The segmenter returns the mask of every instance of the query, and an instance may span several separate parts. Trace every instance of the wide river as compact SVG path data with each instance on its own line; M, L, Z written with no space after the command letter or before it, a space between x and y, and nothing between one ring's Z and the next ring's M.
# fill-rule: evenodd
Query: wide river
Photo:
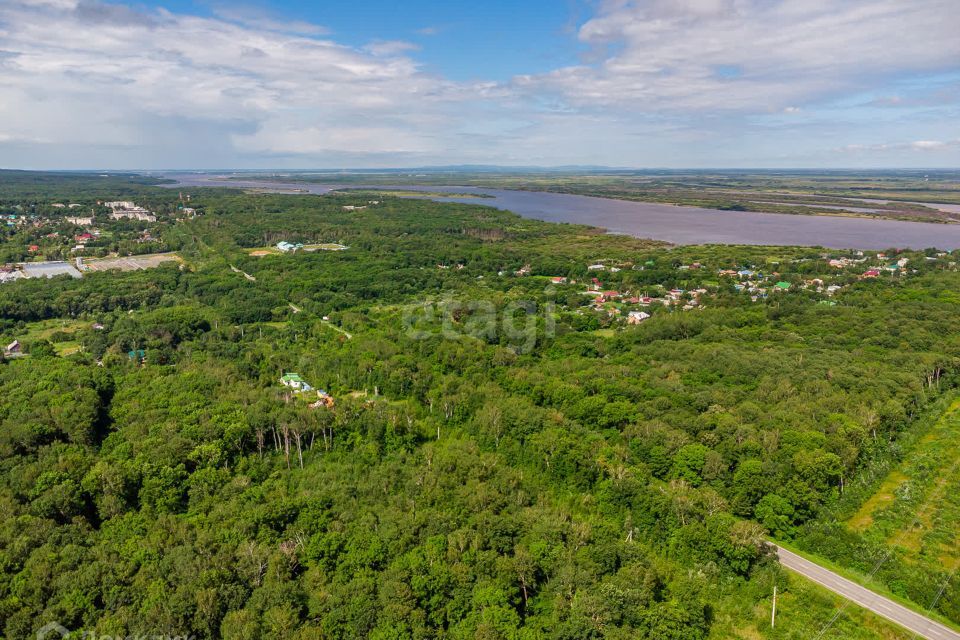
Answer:
M676 244L719 244L820 246L840 249L935 248L949 250L960 248L960 224L943 224L845 217L793 215L720 210L552 193L451 186L379 186L369 188L466 194L463 198L430 198L436 200L491 206L510 211L522 216L545 221L591 225L616 233L667 241ZM178 181L168 187L217 187L256 188L270 191L324 194L334 189L365 188L359 185L328 185L230 179L222 175L173 173L162 176ZM468 197L483 194L489 198Z

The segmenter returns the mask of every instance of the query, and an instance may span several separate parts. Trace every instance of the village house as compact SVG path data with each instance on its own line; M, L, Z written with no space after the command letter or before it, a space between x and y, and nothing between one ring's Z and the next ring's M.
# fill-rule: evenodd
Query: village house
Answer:
M65 220L67 222L79 226L88 226L93 224L93 217L81 217L66 217Z
M290 388L297 392L309 392L314 388L306 382L298 373L294 373L284 373L280 380L281 384Z
M552 284L566 284L568 280L567 279L566 277L553 277L550 279Z
M845 257L835 258L828 261L829 266L836 268L843 268L864 262L866 258L861 257L857 259ZM862 252L858 255L862 256Z
M652 316L650 314L642 311L629 311L627 318L627 322L632 325L639 324L644 321L650 318Z
M9 356L12 355L17 355L21 354L22 349L21 345L17 339L12 342L5 348L5 355Z

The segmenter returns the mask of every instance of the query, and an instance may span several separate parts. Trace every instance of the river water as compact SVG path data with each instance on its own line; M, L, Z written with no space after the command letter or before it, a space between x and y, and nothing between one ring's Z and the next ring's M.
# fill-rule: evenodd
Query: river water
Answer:
M723 244L820 246L839 249L935 248L949 250L960 248L960 225L842 217L797 215L718 210L553 193L452 186L378 186L371 189L461 193L466 197L430 198L436 200L497 207L525 217L554 222L582 224L601 227L611 232L665 241L675 244ZM209 187L256 188L270 191L324 194L336 189L365 188L359 185L329 185L229 179L221 175L176 173L162 176L178 181L170 188ZM492 196L488 198L470 198L471 194Z

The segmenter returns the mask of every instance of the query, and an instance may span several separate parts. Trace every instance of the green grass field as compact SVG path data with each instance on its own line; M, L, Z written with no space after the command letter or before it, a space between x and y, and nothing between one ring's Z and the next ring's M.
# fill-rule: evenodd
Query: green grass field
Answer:
M953 402L928 433L923 436L902 463L891 471L878 490L846 524L849 528L874 541L882 540L899 550L906 561L933 569L945 568L951 572L960 567L960 434L960 399Z

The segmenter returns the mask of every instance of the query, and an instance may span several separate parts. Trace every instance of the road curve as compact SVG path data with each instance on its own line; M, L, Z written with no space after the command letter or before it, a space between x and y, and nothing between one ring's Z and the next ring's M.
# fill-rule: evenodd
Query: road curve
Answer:
M874 592L777 545L772 545L776 551L781 565L797 573L839 595L905 628L918 636L931 640L960 640L960 633Z

